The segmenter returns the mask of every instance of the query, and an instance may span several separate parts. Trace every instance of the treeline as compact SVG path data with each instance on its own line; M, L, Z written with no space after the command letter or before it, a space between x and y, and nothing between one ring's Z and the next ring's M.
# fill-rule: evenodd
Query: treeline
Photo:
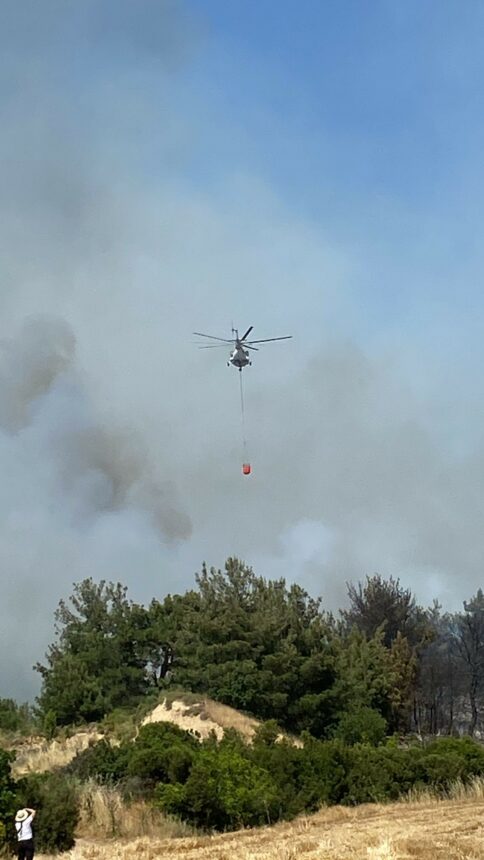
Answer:
M153 724L142 727L135 739L114 747L104 740L78 755L65 770L82 781L90 779L119 786L126 802L143 798L163 811L204 829L224 830L266 824L316 810L323 804L355 805L361 803L394 800L414 789L431 788L433 792L446 791L457 781L464 783L484 773L484 748L471 739L437 739L426 745L399 746L396 741L376 746L368 744L349 745L340 740L319 741L307 734L303 735L303 744L296 746L287 739L280 739L277 723L270 721L261 725L251 743L247 745L235 731L227 731L220 742L214 737L200 743L190 734L170 724Z
M416 732L424 734L474 732L479 725L480 705L484 690L484 595L480 590L456 613L444 613L436 603L429 610L418 605L413 594L396 580L375 575L358 584L348 586L348 608L334 616L297 584L288 586L284 580L267 581L236 559L228 559L224 571L203 568L193 589L142 606L129 600L124 585L86 580L75 586L71 598L60 602L56 615L56 639L48 650L45 664L35 666L43 678L37 711L48 733L57 726L100 720L115 709L137 704L149 695L174 686L205 694L264 720L273 719L286 730L324 739L381 728L385 734Z
M36 727L36 715L33 708L28 704L18 704L15 700L8 698L0 698L0 731L4 732L20 734L28 734Z

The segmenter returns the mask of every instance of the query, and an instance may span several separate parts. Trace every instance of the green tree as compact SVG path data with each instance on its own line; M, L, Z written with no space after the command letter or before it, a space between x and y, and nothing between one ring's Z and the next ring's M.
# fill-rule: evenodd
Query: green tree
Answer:
M354 626L348 636L342 636L338 643L337 666L338 679L337 686L339 697L341 714L361 708L368 708L376 710L390 721L392 714L392 697L398 681L389 650L385 647L381 631L369 639Z
M411 647L407 639L399 632L392 642L390 649L390 666L393 676L393 683L390 695L392 727L396 730L406 732L410 725L416 692L418 667L417 649Z
M33 722L33 716L28 704L18 704L12 699L4 698L0 698L0 730L11 732L19 732L23 733L27 732L32 728Z
M38 702L41 716L52 713L59 725L99 719L117 706L139 700L151 684L147 676L144 632L148 624L147 611L127 600L127 589L120 584L101 582L97 584L90 578L75 586L69 601L61 601L55 615L57 640L47 651L47 665L37 664L35 668L42 675L42 687Z
M348 630L355 626L369 639L375 635L379 630L383 630L383 643L389 648L399 633L407 639L411 646L416 646L425 641L429 634L429 625L425 611L418 605L411 591L402 587L399 580L392 577L386 580L377 574L366 578L366 582L355 585L351 583L347 585L350 608L340 613Z
M335 681L331 638L331 620L321 610L319 601L314 600L296 584L288 588L284 580L268 581L259 576L237 559L228 559L224 571L204 567L197 577L198 593L190 593L176 603L170 597L165 610L177 615L177 625L172 625L175 660L174 677L176 682L189 689L205 693L225 703L250 712L263 719L274 718L293 730L309 728L320 733L331 722L332 706L328 692ZM313 707L308 725L307 696L313 696Z

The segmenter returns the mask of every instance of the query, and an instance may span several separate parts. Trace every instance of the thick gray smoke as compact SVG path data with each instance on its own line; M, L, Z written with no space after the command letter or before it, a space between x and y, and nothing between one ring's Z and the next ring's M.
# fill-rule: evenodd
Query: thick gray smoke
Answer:
M26 322L18 336L0 343L0 426L6 431L17 432L31 422L33 409L38 398L46 395L55 383L58 376L69 368L73 362L75 347L75 337L68 326L55 319L42 319Z
M236 164L211 185L190 180L194 156L204 140L216 143L218 133L200 118L200 91L193 95L177 74L196 47L196 32L175 3L125 0L78 2L5 2L0 9L0 70L3 76L0 152L0 324L0 695L31 696L38 681L31 668L53 636L53 608L83 576L123 581L134 599L145 600L189 587L202 560L221 566L229 553L243 557L262 574L296 579L334 607L342 604L345 580L376 571L401 577L424 601L436 596L454 607L479 585L484 547L480 499L484 468L480 434L467 434L464 449L455 444L479 418L480 390L464 391L460 378L433 373L416 346L401 342L398 359L393 345L361 349L360 310L351 288L362 261L329 240L322 228L291 212L269 187ZM295 339L260 350L246 374L247 429L253 476L242 479L238 380L222 349L199 353L190 342L193 329L227 336L231 320L241 328L254 323L254 338L293 334Z
M188 538L192 530L189 517L176 507L176 491L173 485L164 483L156 463L151 462L141 439L134 434L105 425L92 411L75 364L75 337L69 325L60 319L42 318L26 322L15 339L3 343L3 359L0 363L0 397L2 408L0 427L8 433L22 437L22 431L41 425L40 446L36 453L52 465L52 476L59 492L72 507L74 518L92 518L104 513L133 509L145 515L162 540L169 541Z

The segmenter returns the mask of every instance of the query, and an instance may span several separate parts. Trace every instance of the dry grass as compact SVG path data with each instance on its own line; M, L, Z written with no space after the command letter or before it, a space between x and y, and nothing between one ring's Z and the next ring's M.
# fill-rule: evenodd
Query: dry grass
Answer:
M186 836L182 838L164 838L146 837L133 840L118 839L110 842L82 838L75 849L66 856L66 860L158 860L481 860L484 856L484 799L472 797L473 789L468 795L452 800L427 799L386 805L366 805L355 808L334 807L289 823L264 828L214 836Z
M82 784L80 789L81 815L77 831L79 837L100 841L113 838L130 839L145 837L152 839L163 840L189 836L194 833L194 829L180 821L166 816L143 801L134 802L128 806L124 803L118 790L112 787L98 785L93 781Z
M260 724L257 720L247 716L235 709L209 699L204 699L204 711L208 718L223 729L232 728L239 732L243 738L249 741L251 740L256 730Z
M459 780L454 781L446 791L429 787L412 789L403 801L411 803L429 803L438 801L443 799L461 801L465 800L470 801L484 802L484 777L477 776L466 782Z

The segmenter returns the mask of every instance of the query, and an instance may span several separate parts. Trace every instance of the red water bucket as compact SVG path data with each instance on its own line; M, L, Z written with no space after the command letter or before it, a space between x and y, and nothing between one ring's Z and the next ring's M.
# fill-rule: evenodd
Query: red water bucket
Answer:
M248 463L244 463L242 466L242 473L245 475L250 475L251 473L251 465Z

